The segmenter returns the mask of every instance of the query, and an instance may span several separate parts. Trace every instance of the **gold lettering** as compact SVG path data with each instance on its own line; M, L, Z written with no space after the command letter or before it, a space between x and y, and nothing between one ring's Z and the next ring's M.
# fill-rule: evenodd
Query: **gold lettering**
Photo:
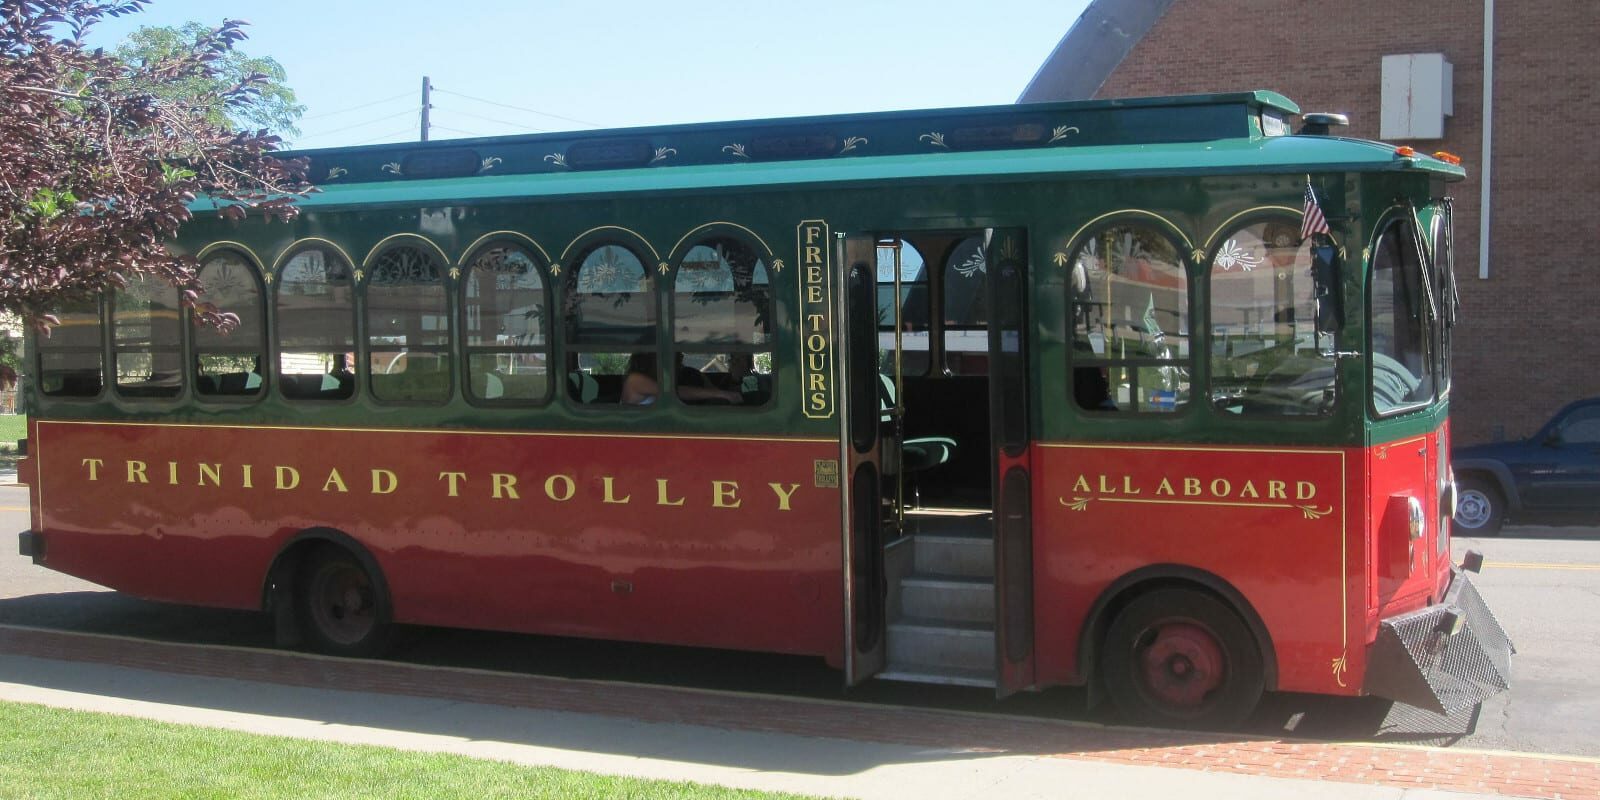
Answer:
M824 299L822 293L822 287L816 285L806 286L806 302L811 303L822 303Z
M128 474L127 482L132 483L136 482L141 483L149 483L145 474L146 466L145 462L130 460L126 462Z
M544 484L544 490L548 498L557 502L564 502L572 499L576 490L575 479L566 475L559 474L548 477ZM558 481L565 485L565 492L558 496L555 488Z
M439 479L448 480L449 484L448 489L448 497L459 497L459 482L464 481L466 477L465 473L459 472L446 471L439 473Z
M1297 481L1296 486L1296 499L1301 500L1309 500L1314 498L1317 491L1316 487L1313 483L1306 481Z
M1125 475L1123 477L1123 494L1135 495L1143 493L1141 489L1135 489L1132 485L1131 476Z
M212 482L212 485L220 487L221 477L221 464L208 464L202 463L198 465L199 474L197 482L199 486L205 486L208 479Z
M1209 488L1212 495L1218 497L1228 497L1231 493L1231 483L1226 479L1218 478L1211 481Z
M168 461L169 483L171 485L178 485L178 462Z
M1085 476L1080 474L1073 485L1073 490L1076 492L1091 492L1092 488L1087 481Z
M657 504L664 506L680 506L684 505L684 499L680 498L674 501L669 499L668 484L668 479L657 478L658 490L658 499Z
M810 384L807 388L811 391L817 392L826 391L826 376L822 374L813 374L809 376L810 378Z
M812 332L820 332L824 329L824 325L826 318L824 314L806 314L806 319L810 324Z
M275 485L278 490L291 490L297 487L300 482L300 474L296 468L284 466L275 466Z
M1240 492L1239 497L1244 498L1259 498L1259 493L1254 485L1252 481L1247 480Z
M817 265L813 265L806 268L806 281L809 283L821 283L823 279L823 270L821 266Z
M330 486L335 486L340 493L347 493L348 491L345 483L337 469L333 468L323 486L322 491L327 492Z
M81 460L81 464L89 468L89 481L98 481L98 468L103 465L103 460L96 458L86 458Z
M1185 496L1197 496L1201 494L1201 483L1198 478L1190 477L1183 478Z
M1108 476L1104 474L1100 474L1098 477L1098 485L1099 493L1103 495L1116 494L1116 490L1108 485L1107 478Z
M252 465L246 464L242 466L242 488L248 489L253 488L252 477Z
M371 494L391 494L397 489L398 481L397 476L394 472L384 469L372 469L370 473L371 477Z
M822 372L826 367L826 362L827 356L825 353L813 352L807 354L806 361L807 369L813 372Z
M1174 496L1175 492L1169 479L1163 477L1160 482L1156 491L1156 495L1165 495Z
M614 478L610 476L603 476L602 479L604 496L603 502L609 504L628 504L632 495L625 495L619 499L615 497Z
M806 243L810 244L816 241L821 234L821 228L818 226L806 226ZM810 248L813 249L820 249L818 248Z
M823 263L822 248L818 246L808 246L805 249L804 262L808 264L818 264Z
M1277 480L1268 480L1268 495L1269 499L1287 499L1286 490L1286 482Z
M818 353L825 351L827 347L827 342L825 337L819 333L813 333L806 338L806 346L809 352Z
M782 484L776 483L769 483L769 485L778 497L779 504L778 511L791 511L791 499L794 492L798 489L800 484L788 484L788 489L785 491Z
M739 508L743 502L737 498L738 481L713 481L713 507L722 508Z
M826 394L822 392L813 392L810 396L810 407L814 410L821 411L827 408L827 401Z
M500 499L507 497L514 500L521 499L515 488L517 480L516 476L504 473L492 473L492 499Z

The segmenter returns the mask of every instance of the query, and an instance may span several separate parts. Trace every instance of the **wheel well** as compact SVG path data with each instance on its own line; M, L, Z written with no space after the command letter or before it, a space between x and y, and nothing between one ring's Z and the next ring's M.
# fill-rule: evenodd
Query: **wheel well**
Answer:
M1255 610L1239 591L1226 581L1209 572L1180 565L1152 565L1124 575L1103 591L1089 611L1080 635L1078 664L1080 673L1093 696L1096 690L1098 656L1111 620L1134 599L1152 591L1170 588L1192 589L1211 595L1228 607L1244 622L1262 653L1264 688L1269 691L1277 690L1278 670L1275 648L1264 624Z
M1517 511L1521 509L1521 500L1508 469L1503 463L1488 459L1477 459L1467 462L1457 462L1453 465L1457 484L1470 478L1481 481L1498 492L1500 498L1506 505L1506 511Z
M274 614L291 602L295 578L304 562L311 554L324 547L333 547L344 551L359 561L372 577L376 588L388 597L389 591L384 573L369 551L351 536L335 529L327 528L312 528L301 531L285 542L276 555L264 578L261 590L261 610Z

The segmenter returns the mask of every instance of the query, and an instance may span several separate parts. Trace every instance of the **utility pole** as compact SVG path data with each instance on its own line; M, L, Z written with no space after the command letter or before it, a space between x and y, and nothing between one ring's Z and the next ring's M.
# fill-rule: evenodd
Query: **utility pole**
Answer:
M429 115L431 104L430 100L431 84L428 76L422 76L421 95L420 140L424 142L429 141L429 130L430 126Z

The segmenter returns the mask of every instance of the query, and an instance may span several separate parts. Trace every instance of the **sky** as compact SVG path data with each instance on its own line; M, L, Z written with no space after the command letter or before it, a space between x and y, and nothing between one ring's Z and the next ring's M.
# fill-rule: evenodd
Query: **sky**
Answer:
M431 139L473 136L1013 102L1080 14L1088 0L994 0L959 4L945 0L808 0L804 2L645 2L641 0L460 0L454 3L418 0L157 0L143 13L103 23L90 38L91 45L111 47L140 25L216 24L228 16L251 22L243 52L277 59L305 110L294 147L308 148L417 140L423 76L433 84Z

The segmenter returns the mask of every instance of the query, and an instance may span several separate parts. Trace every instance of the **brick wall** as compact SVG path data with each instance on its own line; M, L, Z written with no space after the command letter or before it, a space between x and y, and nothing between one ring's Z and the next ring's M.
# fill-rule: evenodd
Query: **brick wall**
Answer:
M1600 348L1593 327L1600 287L1600 161L1591 152L1597 139L1600 20L1589 0L1501 0L1496 7L1493 206L1489 280L1478 280L1483 54L1482 4L1457 0L1306 2L1302 0L1177 0L1102 85L1097 97L1126 97L1267 88L1284 93L1307 111L1340 111L1352 116L1351 136L1378 138L1382 55L1441 51L1454 67L1454 115L1445 121L1445 139L1413 142L1423 152L1445 149L1464 157L1469 178L1451 187L1457 202L1456 268L1464 306L1462 326L1457 330L1453 415L1457 442L1488 440L1498 425L1512 438L1527 435L1555 409L1572 399L1600 393Z

